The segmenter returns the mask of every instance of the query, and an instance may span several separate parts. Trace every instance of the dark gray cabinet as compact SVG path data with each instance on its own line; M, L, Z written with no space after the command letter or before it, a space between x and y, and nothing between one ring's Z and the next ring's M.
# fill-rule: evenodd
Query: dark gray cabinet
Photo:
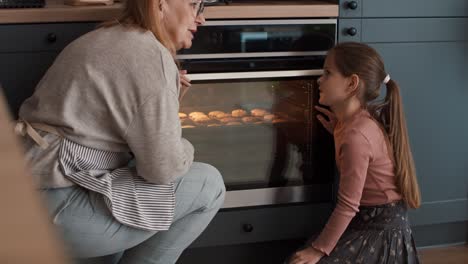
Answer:
M468 0L431 1L409 1L361 0L359 8L353 9L346 8L346 1L341 1L338 35L339 42L354 41L366 43L377 49L384 59L388 73L400 84L411 143L423 202L421 208L410 211L410 217L415 233L415 238L418 246L467 241L466 228L468 221L468 117L468 21ZM355 29L350 35L351 27ZM460 231L460 226L466 227Z
M354 18L352 19L340 19L338 29L338 35L340 42L353 41L369 43L419 42L436 42L459 41L468 41L468 18L387 18L383 19L369 18Z
M369 43L408 42L438 42L461 41L468 41L468 31L467 27L468 23L468 18L423 18L377 19L367 19L363 18L361 24L362 37L361 41Z
M94 23L59 23L57 24L36 24L16 25L14 24L0 25L0 52L27 52L50 51L60 51L72 41L85 33L90 31L95 28L96 24Z
M60 24L8 25L0 25L0 79L4 92L13 115L16 116L22 102L32 94L36 85L62 49L72 41L85 33L90 31L95 28L96 23L58 23Z
M340 0L340 17L344 18L359 17L411 17L459 17L468 16L468 1L464 0L383 0Z
M351 19L343 19L339 20L337 32L338 41L341 42L360 42L362 37L362 27L361 29L362 19L360 18L355 18Z
M35 53L0 53L0 82L2 85L3 91L9 105L11 113L16 117L21 103L27 98L31 96L36 85L53 62L58 53L54 52L37 52Z
M401 93L403 98L410 139L415 160L423 201L422 209L410 212L413 225L420 225L468 220L467 186L468 176L468 141L466 137L468 133L468 88L466 84L468 80L468 42L433 42L429 43L371 43L381 54L385 61L388 73L401 85Z
M247 209L240 209L225 211L220 211L201 236L193 243L191 247L219 246L260 242L303 238L319 232L321 228L326 222L331 211L332 207L330 203L320 204L298 205Z
M350 18L361 17L362 15L362 6L363 0L340 0L339 13L341 18Z
M240 263L251 264L281 264L288 255L304 245L306 239L320 232L332 210L331 204L325 203L321 204L307 204L271 207L239 209L220 211L199 238L186 250L177 263L182 264L202 263L207 264L236 264Z

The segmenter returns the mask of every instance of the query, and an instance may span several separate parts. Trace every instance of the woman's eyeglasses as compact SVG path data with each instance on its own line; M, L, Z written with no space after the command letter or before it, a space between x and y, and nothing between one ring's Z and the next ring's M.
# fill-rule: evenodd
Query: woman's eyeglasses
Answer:
M191 4L193 8L193 10L197 18L200 14L202 14L204 10L204 1L202 0L191 0Z

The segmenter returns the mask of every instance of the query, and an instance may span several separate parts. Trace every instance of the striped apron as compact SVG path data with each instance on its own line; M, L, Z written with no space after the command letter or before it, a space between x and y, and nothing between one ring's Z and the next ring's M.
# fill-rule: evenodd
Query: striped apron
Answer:
M116 220L125 225L140 229L151 231L157 231L168 230L173 220L175 204L174 184L159 185L148 182L137 174L136 169L128 166L120 167L116 164L124 162L122 152L105 151L86 147L66 139L59 130L54 127L41 123L30 123L24 120L17 120L15 127L15 133L22 136L28 136L42 149L48 148L49 144L36 130L54 134L60 138L59 160L61 169L64 175L74 183L88 190L102 194L108 208Z

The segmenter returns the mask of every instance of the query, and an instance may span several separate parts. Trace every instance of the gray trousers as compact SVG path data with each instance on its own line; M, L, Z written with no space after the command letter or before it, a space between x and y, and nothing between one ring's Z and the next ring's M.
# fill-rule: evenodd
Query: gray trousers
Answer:
M207 164L195 162L187 173L175 181L175 190L176 203L174 219L169 231L151 232L137 229L121 224L114 219L104 202L102 195L87 190L78 186L66 188L43 190L42 192L54 223L63 239L69 254L75 263L88 264L106 263L133 264L166 264L175 263L183 251L198 237L215 215L224 202L225 187L221 176L217 169Z

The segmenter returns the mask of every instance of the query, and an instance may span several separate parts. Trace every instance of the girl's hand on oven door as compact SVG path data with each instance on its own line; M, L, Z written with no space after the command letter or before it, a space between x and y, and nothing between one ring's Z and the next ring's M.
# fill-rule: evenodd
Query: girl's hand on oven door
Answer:
M180 102L185 94L191 86L191 80L186 76L187 72L187 70L181 70L179 71L180 81L180 87L179 98L179 102Z
M316 109L320 112L327 117L328 120L327 120L321 115L317 115L317 118L320 122L325 128L329 133L333 134L334 129L336 125L337 121L336 115L332 112L324 108L319 106L315 106Z
M316 264L324 255L325 254L321 252L312 247L308 247L304 249L295 253L291 258L289 262L289 264Z

